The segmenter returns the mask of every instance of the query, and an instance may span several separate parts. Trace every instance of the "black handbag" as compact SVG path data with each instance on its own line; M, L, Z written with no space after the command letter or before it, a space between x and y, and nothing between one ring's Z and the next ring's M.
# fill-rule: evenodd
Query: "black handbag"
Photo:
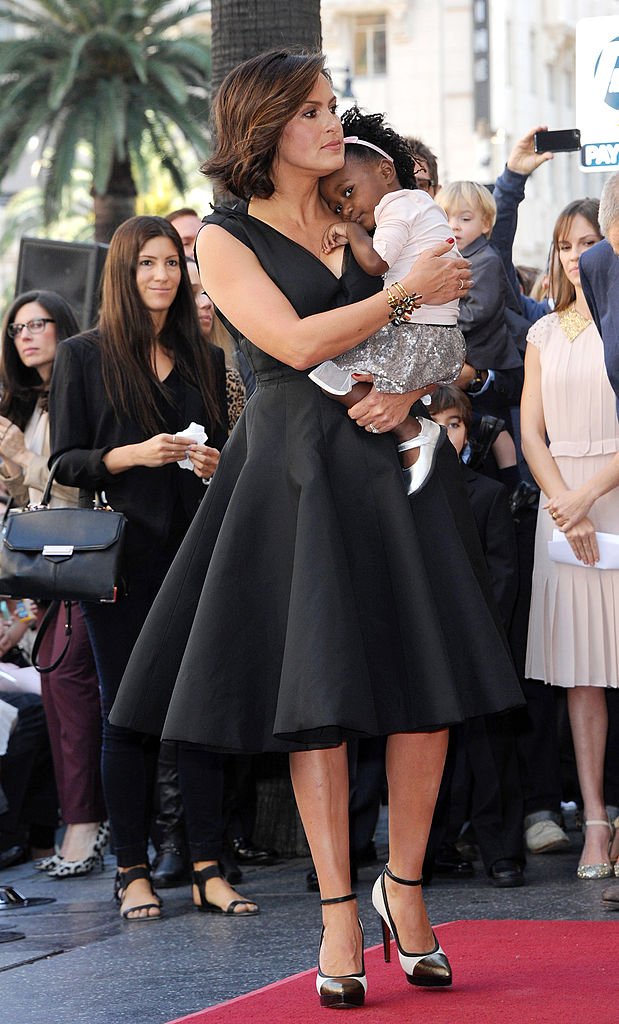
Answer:
M52 466L40 506L28 509L7 511L2 528L0 551L0 595L11 597L28 597L35 600L113 602L126 593L123 560L124 539L127 521L125 515L99 503L92 508L71 507L49 508L52 483L62 456Z

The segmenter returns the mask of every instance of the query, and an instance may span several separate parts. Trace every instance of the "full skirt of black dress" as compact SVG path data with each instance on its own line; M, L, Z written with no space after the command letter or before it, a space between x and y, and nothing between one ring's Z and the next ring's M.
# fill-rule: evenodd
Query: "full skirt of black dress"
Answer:
M252 350L259 377L258 387L224 449L219 467L155 602L131 658L111 717L116 724L228 751L289 751L333 745L347 738L434 729L477 715L502 711L523 701L493 604L482 555L454 450L448 441L442 445L434 475L421 494L408 499L392 434L374 435L356 426L340 403L324 395L305 375Z

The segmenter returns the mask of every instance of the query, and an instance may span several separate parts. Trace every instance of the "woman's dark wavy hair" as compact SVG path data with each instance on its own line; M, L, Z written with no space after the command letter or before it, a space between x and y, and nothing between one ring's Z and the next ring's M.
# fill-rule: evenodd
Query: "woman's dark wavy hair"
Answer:
M373 143L393 158L396 173L402 188L416 189L414 172L415 164L413 153L406 139L396 133L384 120L384 113L367 114L361 111L356 105L345 111L341 118L344 136L357 136L364 141ZM381 160L381 156L370 148L354 144L347 144L345 148L346 159L353 158L361 162L376 163Z
M287 48L260 54L241 63L228 74L220 86L213 103L213 128L216 141L215 153L201 166L201 172L214 181L223 189L243 199L271 197L275 188L271 173L282 131L309 95L319 74L329 77L325 69L325 57L319 53L295 52Z
M75 313L67 301L56 292L45 290L31 290L15 297L5 315L2 327L0 373L0 414L24 430L39 400L47 404L48 384L44 383L35 368L25 366L20 357L13 339L8 334L8 325L13 323L20 309L28 303L38 303L55 323L57 343L80 332Z
M129 219L118 227L112 238L104 267L100 315L97 327L102 359L103 380L107 395L119 421L124 415L137 421L148 437L159 432L165 427L157 397L168 394L165 384L159 380L152 364L153 347L157 341L173 355L176 369L186 382L199 389L210 421L205 427L209 433L217 423L225 424L226 415L216 396L214 362L202 338L181 239L175 228L164 217L138 216ZM152 318L138 291L136 277L139 253L149 241L161 237L169 238L177 252L181 275L178 290L169 310L161 334L156 335Z
M599 198L583 198L569 203L560 213L555 224L550 257L550 293L554 300L554 308L557 313L564 310L574 302L576 297L575 288L565 273L559 259L559 245L569 230L574 217L579 214L585 218L601 239L602 235L599 223Z

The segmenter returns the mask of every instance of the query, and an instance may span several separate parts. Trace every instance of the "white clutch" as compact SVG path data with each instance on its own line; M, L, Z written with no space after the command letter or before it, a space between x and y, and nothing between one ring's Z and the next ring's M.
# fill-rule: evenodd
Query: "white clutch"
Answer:
M557 562L585 568L606 569L619 569L619 535L596 532L596 536L600 557L593 567L587 566L577 559L565 535L555 528L553 532L552 540L548 542L548 552L551 560Z

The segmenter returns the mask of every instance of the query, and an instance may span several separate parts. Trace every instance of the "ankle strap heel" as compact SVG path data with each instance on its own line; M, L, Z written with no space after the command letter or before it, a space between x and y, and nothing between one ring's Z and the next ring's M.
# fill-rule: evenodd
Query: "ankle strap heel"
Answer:
M344 896L339 897L325 898L320 900L320 905L323 906L341 903L352 901L357 899L357 895L355 892L351 892L351 893Z
M385 865L384 872L390 879L398 884L409 886L419 886L423 884L423 879L421 878L415 880L403 879L393 874L388 865Z
M390 963L390 941L393 936L397 949L399 961L409 983L416 986L431 987L449 986L452 982L452 973L448 959L433 932L434 947L426 952L407 952L402 946L389 905L385 882L386 877L398 884L409 886L422 886L422 879L411 880L399 878L386 865L373 887L372 902L381 920L383 939L384 958L386 963Z
M358 924L361 934L361 972L341 976L325 975L320 968L320 956L325 930L323 926L321 933L318 957L318 969L316 979L316 985L321 1007L327 1008L344 1009L363 1007L367 988L367 982L365 971L363 944L364 940L363 927L359 919ZM352 892L344 896L320 899L321 906L340 904L356 900L357 894Z

